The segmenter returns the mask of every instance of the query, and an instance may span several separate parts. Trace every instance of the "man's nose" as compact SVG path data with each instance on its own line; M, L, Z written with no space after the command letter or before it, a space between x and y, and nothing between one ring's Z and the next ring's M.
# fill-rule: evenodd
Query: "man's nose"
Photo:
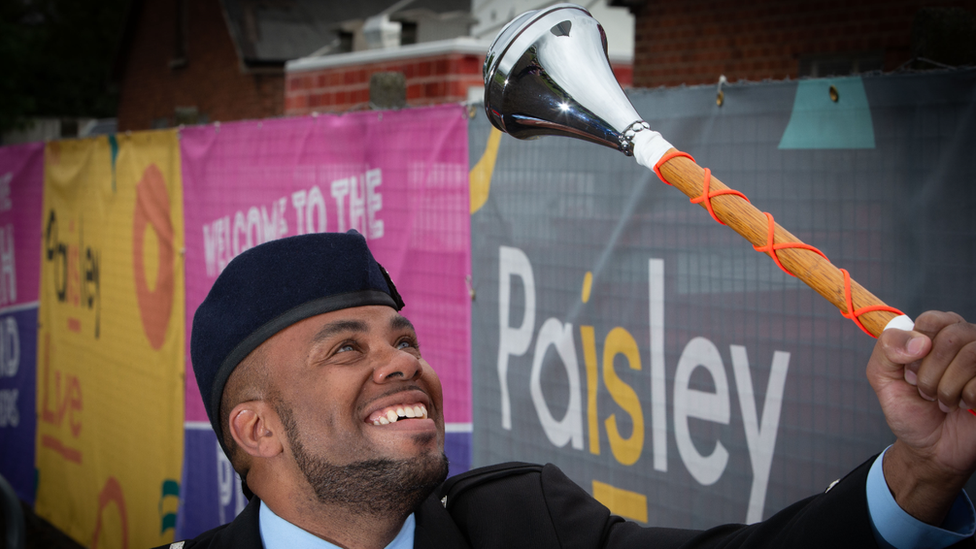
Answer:
M374 382L379 383L395 380L409 380L419 378L422 372L423 366L419 359L412 354L392 347L388 352L377 358L377 363L374 367L373 376Z

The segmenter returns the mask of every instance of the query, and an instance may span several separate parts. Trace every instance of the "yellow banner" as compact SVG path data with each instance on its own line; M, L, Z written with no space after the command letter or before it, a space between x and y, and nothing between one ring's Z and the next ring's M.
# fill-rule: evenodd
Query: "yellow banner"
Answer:
M184 289L182 184L178 138L174 130L48 143L45 153L44 211L38 345L37 512L81 543L92 548L139 548L165 544L173 538L183 451Z

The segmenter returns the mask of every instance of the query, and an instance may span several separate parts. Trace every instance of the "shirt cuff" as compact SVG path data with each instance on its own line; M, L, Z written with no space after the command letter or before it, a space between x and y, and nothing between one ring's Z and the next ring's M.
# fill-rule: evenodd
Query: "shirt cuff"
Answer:
M870 468L866 484L867 502L873 530L879 546L897 549L907 549L919 547L942 549L973 535L976 530L976 512L970 499L964 491L956 498L941 528L924 523L908 514L897 504L886 483L882 464L886 449L875 461Z

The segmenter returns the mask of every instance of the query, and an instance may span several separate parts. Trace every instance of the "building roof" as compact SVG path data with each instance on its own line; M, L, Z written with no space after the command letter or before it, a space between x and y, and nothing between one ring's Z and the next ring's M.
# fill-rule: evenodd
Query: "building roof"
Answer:
M287 60L305 57L338 41L345 26L385 12L393 19L421 11L434 14L458 12L470 13L470 0L357 0L353 2L345 0L221 0L231 34L243 62L249 65L282 64Z

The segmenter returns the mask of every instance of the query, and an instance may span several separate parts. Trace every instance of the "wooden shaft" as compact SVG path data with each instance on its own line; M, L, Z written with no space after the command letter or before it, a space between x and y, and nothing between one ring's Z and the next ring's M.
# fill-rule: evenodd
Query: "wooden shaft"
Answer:
M797 277L833 304L842 312L847 312L843 273L828 260L809 250L798 248L785 248L776 251L780 262ZM768 220L764 213L740 197L733 195L719 195L711 199L712 208L717 217L755 246L767 246ZM704 184L704 169L687 157L677 156L662 164L659 169L666 180L692 199L702 196ZM887 323L897 315L888 311L874 311L863 314L859 318L864 327L876 337L880 335ZM853 310L866 307L886 304L853 280L850 281ZM802 242L778 224L775 224L775 243ZM710 192L728 189L724 184L712 175L710 182ZM668 153L677 151L672 148ZM706 207L703 201L700 206Z

